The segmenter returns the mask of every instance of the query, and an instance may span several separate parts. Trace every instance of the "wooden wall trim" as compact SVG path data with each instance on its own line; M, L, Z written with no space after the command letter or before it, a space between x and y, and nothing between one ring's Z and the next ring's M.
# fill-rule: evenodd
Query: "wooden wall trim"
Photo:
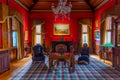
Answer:
M112 63L113 65L112 66L117 69L120 70L120 56L119 51L120 53L120 47L117 47L113 48L113 59Z

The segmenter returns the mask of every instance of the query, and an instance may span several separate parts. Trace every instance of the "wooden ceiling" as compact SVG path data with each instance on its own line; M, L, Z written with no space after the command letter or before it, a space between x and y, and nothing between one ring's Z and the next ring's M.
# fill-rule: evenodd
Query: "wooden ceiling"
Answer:
M60 0L16 0L17 4L18 3L30 12L33 11L51 11L51 8L53 2L55 6L57 6L59 1ZM94 12L96 8L97 8L109 0L67 0L67 6L70 1L72 5L72 11L90 11Z

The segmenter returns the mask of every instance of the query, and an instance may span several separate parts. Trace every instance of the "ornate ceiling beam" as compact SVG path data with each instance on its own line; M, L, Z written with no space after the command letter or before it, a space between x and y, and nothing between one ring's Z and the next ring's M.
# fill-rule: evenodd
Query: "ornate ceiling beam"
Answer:
M93 6L91 5L90 0L85 0L85 1L92 11L93 13L95 11Z
M36 5L39 0L33 0L33 2L29 9L29 12L31 12L32 8Z

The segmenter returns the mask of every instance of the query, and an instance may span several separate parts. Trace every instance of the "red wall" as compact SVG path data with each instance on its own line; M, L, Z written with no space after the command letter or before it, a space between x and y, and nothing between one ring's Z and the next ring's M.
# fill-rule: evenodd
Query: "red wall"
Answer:
M46 42L50 42L52 40L59 40L60 36L57 36L53 34L53 28L55 23L57 23L70 24L70 35L66 36L62 36L64 37L64 41L65 40L76 42L78 41L78 25L79 27L78 23L78 19L83 18L92 18L93 16L93 14L89 12L83 12L71 13L70 18L70 20L62 20L64 21L60 20L56 20L55 22L54 18L54 14L49 12L50 13L46 12L48 13L42 12L36 13L34 12L30 14L31 22L33 18L34 19L41 19L45 20L45 32L46 32L45 36L45 40Z
M4 3L5 4L6 4L6 0L0 0L0 2Z
M45 30L46 34L45 37L47 42L51 41L52 40L59 40L60 38L60 36L57 36L53 34L53 30L54 24L69 24L70 26L70 35L66 36L62 36L64 37L64 40L72 41L71 40L74 42L78 41L78 21L74 19L71 19L69 22L68 20L62 21L54 21L54 18L53 20L47 19L45 19Z

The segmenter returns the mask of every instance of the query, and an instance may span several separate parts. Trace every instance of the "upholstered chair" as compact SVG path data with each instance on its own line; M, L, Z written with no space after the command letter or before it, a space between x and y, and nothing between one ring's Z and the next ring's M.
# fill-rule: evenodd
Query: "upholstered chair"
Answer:
M43 49L44 50L42 46L40 44L36 44L38 45L33 46L32 51L33 49L32 54L32 60L35 61L45 61L45 57L43 51L44 53Z
M82 62L83 61L87 62L88 64L89 62L89 48L85 42L83 45L83 47L81 53L81 55L78 59L78 64Z

